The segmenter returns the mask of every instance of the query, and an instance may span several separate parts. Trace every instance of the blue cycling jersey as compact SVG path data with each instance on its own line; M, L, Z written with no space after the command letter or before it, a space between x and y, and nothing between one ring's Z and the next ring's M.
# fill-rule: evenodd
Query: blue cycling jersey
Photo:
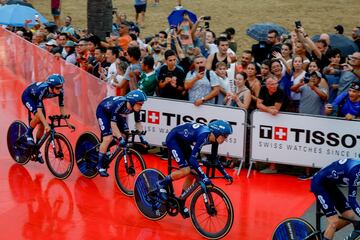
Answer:
M204 174L199 166L197 162L197 158L201 150L204 145L210 144L209 140L209 136L211 132L208 126L197 123L190 122L178 126L172 129L168 134L166 140L167 147L171 150L176 162L179 164L180 168L188 166L188 162L191 168L196 170L200 175L200 176L204 177ZM193 146L192 150L190 146Z
M126 116L134 111L127 108L127 102L125 97L115 96L109 96L101 101L97 108L96 113L102 135L103 136L107 136L112 134L111 129L110 122L116 122L118 125L120 131L129 129L127 123Z
M30 84L24 91L22 95L22 101L25 106L33 113L35 114L37 112L37 108L43 108L43 100L46 99L51 98L58 97L59 102L59 106L63 107L64 105L64 91L65 90L61 89L59 94L50 93L49 90L49 86L47 82L36 82L31 84Z
M348 185L348 198L347 200L349 205L355 212L360 217L360 207L356 200L357 191L357 187L360 182L360 160L358 159L347 158L336 161L325 167L315 174L312 181L311 188L312 192L314 192L321 204L324 211L325 206L325 212L333 209L328 208L333 204L329 204L329 202L335 202L335 208L337 204L342 197L330 193L335 189L337 184L344 184ZM347 204L344 204L345 209ZM338 199L331 199L336 198Z

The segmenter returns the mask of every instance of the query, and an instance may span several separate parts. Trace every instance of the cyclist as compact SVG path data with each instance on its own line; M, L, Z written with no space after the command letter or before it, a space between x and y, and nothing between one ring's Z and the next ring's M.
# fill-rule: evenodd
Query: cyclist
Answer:
M139 112L143 104L147 99L147 97L142 90L134 90L129 92L126 96L110 96L102 100L98 106L96 111L96 115L101 132L102 141L100 145L98 163L96 167L101 177L107 177L110 175L107 173L108 163L106 160L106 153L113 139L116 143L124 144L124 140L121 136L121 132L127 132L129 129L127 122L126 115L135 112Z
M212 184L210 180L202 170L198 164L197 159L202 147L209 144L214 143L222 144L229 135L232 134L233 130L231 126L227 121L219 120L215 120L207 125L191 122L180 125L172 129L168 134L166 140L167 147L171 152L180 169L173 172L164 178L164 179L157 182L157 187L159 192L159 198L163 201L167 200L167 194L166 187L173 181L186 177L183 187L183 191L189 187L194 180L194 176L189 173L193 169L201 178L205 185L210 185ZM228 175L220 163L217 163L221 166L220 168L222 173L228 181L232 181L232 177ZM181 214L185 218L189 217L188 209L184 207L184 202L182 202L182 210ZM191 148L192 144L194 148Z
M356 200L357 191L357 187L360 182L360 159L345 158L334 162L318 171L313 177L311 184L311 190L314 194L319 202L323 212L327 219L327 226L323 234L323 240L328 240L333 239L335 232L350 223L349 222L338 218L337 210L344 218L355 219L355 214L360 216L360 207ZM348 198L346 199L342 192L338 189L337 184L344 184L348 185Z
M46 132L50 131L50 126L46 120L46 116L45 109L43 104L43 100L50 98L58 97L59 102L60 112L62 115L66 115L64 108L64 91L63 87L64 81L64 76L57 74L51 74L45 82L36 82L29 85L24 91L22 95L22 102L25 106L33 115L26 133L25 134L26 140L29 145L34 145L33 132L34 128L39 124L38 130L36 134L36 143L40 140L43 135L44 131ZM44 163L40 150L36 160L40 163ZM69 122L65 119L66 123L70 128L74 128Z

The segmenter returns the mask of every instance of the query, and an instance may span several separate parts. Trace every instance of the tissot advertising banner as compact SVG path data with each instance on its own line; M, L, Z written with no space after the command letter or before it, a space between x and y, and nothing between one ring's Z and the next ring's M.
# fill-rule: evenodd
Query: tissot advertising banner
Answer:
M246 114L244 110L237 108L230 108L222 106L208 105L203 105L196 107L193 103L182 101L178 101L156 98L149 98L144 105L141 112L141 119L143 122L144 128L147 132L145 138L150 144L160 146L165 141L167 133L174 127L183 123L192 121L207 124L210 120L220 119L229 121L232 125L234 133L228 137L227 142L226 142L219 146L219 155L226 155L239 158L243 158L244 146L245 128L244 124L246 119ZM130 129L134 124L134 120L133 116L128 118ZM202 149L206 152L210 152L210 146L206 146Z
M343 158L358 158L360 153L360 121L350 121L339 119L319 116L317 117L306 115L289 114L283 113L273 116L267 113L255 111L252 116L252 123L253 125L251 137L251 158L255 160L267 161L294 165L322 167L333 161Z

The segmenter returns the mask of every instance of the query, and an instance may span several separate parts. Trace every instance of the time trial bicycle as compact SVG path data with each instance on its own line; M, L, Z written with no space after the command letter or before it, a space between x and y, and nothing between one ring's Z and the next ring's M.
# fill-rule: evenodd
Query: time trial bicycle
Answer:
M234 210L230 199L224 191L214 185L210 186L206 186L198 175L192 171L191 172L195 177L195 182L179 196L175 195L172 183L167 187L168 198L164 203L158 196L157 182L165 178L164 174L155 169L146 169L140 173L136 179L134 189L134 197L137 207L143 216L151 220L159 220L163 218L168 214L175 217L179 212L183 214L185 206L184 203L192 195L190 202L189 214L194 227L203 237L210 239L218 239L222 238L228 234L233 224L234 218ZM172 169L179 169L171 165L172 157L169 151L168 164L169 174Z
M135 131L133 130L130 132L125 132L125 142L122 146L119 142L114 151L110 152L111 144L109 147L107 155L107 162L108 168L112 161L116 158L114 171L115 173L116 184L123 193L128 196L132 196L134 187L135 178L140 172L146 168L145 162L141 154L133 148L136 136L145 135L146 132ZM93 133L88 131L82 134L78 139L75 148L75 154L76 162L80 172L87 178L93 178L99 173L96 167L98 162L98 155L100 144L99 138Z
M66 179L72 172L74 164L74 158L72 146L67 138L63 134L56 131L56 128L63 127L70 127L74 132L75 128L66 124L61 125L61 120L69 119L71 115L53 115L48 117L50 121L49 125L50 127L50 131L46 132L39 141L34 144L29 144L26 139L25 134L28 128L25 123L19 120L12 122L8 129L7 136L7 142L9 153L16 163L24 165L31 160L36 161L37 156L42 146L45 144L45 161L51 173L58 179ZM30 116L29 121L30 123Z

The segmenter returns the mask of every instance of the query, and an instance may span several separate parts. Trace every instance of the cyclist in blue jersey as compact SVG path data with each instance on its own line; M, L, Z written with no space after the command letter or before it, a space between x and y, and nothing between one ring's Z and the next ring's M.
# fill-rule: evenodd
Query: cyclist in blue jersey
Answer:
M160 198L165 201L167 200L166 186L170 184L173 181L186 177L183 187L183 191L189 187L194 182L194 176L189 173L192 169L201 177L206 186L212 184L210 180L202 170L197 161L198 156L203 146L213 143L222 144L229 135L232 134L233 130L230 124L226 121L220 120L215 121L211 122L207 125L191 122L180 125L172 129L168 134L166 140L167 146L178 165L180 169L173 172L157 183ZM220 170L228 181L232 181L232 177L228 175L220 163L219 162ZM181 214L185 217L189 216L187 208L185 208Z
M50 131L50 127L46 119L45 108L44 110L43 100L50 98L58 97L59 102L60 112L62 115L66 115L64 108L64 92L63 88L64 80L63 76L56 74L51 74L45 82L36 82L29 85L24 91L22 95L22 102L25 106L33 115L31 120L27 131L24 136L25 136L28 144L30 145L34 145L33 135L33 131L35 127L39 124L38 130L36 134L36 143L40 140L43 135L44 131L46 132ZM37 157L37 161L44 164L40 151L39 152ZM68 122L66 118L65 120L70 128L75 128Z
M120 97L116 96L110 96L102 100L98 106L96 111L96 115L101 132L102 141L100 145L99 152L99 156L97 168L99 173L102 177L107 177L110 175L107 173L108 163L106 160L106 153L111 142L114 140L118 143L125 142L122 138L121 132L125 132L129 131L126 115L135 112L139 112L143 104L147 99L147 97L143 91L139 90L134 90L129 92L126 96Z
M313 177L311 184L311 189L320 205L327 219L327 226L323 235L323 240L328 240L333 239L335 232L350 223L349 222L339 218L337 211L344 217L351 219L355 219L355 214L360 216L360 207L356 199L357 191L357 187L360 182L360 159L345 158L334 162L318 171ZM348 195L347 199L339 189L336 184L344 184L348 185Z

